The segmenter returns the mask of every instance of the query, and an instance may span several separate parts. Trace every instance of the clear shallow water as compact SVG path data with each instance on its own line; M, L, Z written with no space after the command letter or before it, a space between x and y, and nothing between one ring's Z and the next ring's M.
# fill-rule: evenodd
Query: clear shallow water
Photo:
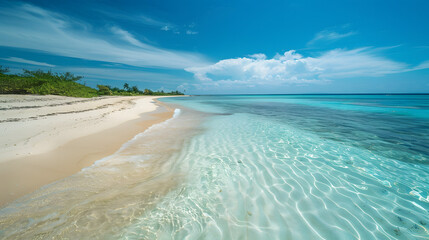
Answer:
M58 236L73 238L153 239L429 239L429 96L421 95L404 96L358 95L269 95L265 96L208 96L161 99L163 101L181 106L182 114L168 123L138 137L115 155L72 177L48 186L0 211L0 237L9 238L36 236L49 237Z
M168 194L155 210L145 213L139 221L125 231L130 238L142 237L167 239L171 238L252 239L390 239L428 239L429 203L428 193L429 189L429 96L334 96L206 96L165 100L203 111L224 114L211 117L205 124L206 131L192 140L182 160L184 171L192 173L185 184Z

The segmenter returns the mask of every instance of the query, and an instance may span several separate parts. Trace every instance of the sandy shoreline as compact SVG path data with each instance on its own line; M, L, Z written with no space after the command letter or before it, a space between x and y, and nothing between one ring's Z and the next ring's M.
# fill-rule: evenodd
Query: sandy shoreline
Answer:
M0 132L2 136L0 140L0 207L47 184L71 175L90 165L97 160L112 154L119 149L121 145L152 125L166 120L172 117L173 110L154 102L155 97L150 96L140 97L116 97L85 99L50 96L0 95Z

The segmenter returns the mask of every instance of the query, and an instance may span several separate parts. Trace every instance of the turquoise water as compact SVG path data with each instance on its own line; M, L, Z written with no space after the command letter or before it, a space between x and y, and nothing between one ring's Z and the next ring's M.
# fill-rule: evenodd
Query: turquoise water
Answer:
M168 98L160 99L177 108L175 117L140 134L121 148L117 153L70 177L46 186L0 210L0 239L27 239L31 238L98 239L429 239L429 95L256 95L250 96L203 96Z
M153 210L145 213L136 223L125 230L125 236L135 239L139 237L169 239L346 239L429 239L429 95L423 95L272 95L262 96L203 96L163 99L163 101L182 105L186 107L214 114L204 124L205 132L192 139L180 160L184 171L189 173L187 181L174 191L170 192Z

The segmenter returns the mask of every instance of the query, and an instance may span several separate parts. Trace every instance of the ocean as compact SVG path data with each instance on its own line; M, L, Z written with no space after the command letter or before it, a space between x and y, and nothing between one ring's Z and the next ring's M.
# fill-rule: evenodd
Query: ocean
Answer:
M0 238L49 238L53 237L74 238L131 239L429 239L429 95L223 95L162 98L161 101L176 108L175 117L140 134L126 144L115 154L99 161L75 175L46 186L0 210Z

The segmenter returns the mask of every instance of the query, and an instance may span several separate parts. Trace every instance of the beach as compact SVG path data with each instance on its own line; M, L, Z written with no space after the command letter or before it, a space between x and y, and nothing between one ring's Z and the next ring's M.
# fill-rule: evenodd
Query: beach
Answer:
M117 151L123 144L156 123L162 122L172 117L174 110L156 101L154 96L124 97L75 98L56 96L7 95L0 95L1 108L0 125L0 184L0 207L47 184L74 174L91 165L97 160L110 155Z
M0 0L0 240L42 239L139 240L358 240L429 240L429 32L425 30L429 22L429 1L185 1L106 1Z
M28 158L16 158L3 162L1 168L2 184L14 191L31 184L35 190L0 208L0 239L62 238L67 239L265 239L428 239L429 201L428 190L429 134L428 95L226 95L222 96L194 96L163 98L154 104L152 98L110 98L82 99L84 105L97 109L83 112L113 111L94 123L94 127L129 112L133 120L119 121L105 129L75 139ZM74 109L70 118L76 118L80 113ZM89 123L83 122L75 128L80 130ZM138 105L140 109L135 115L131 114ZM14 107L3 102L2 108ZM43 108L36 113L46 115ZM45 125L43 133L52 128ZM97 103L110 104L104 108ZM129 130L129 135L120 139ZM32 181L39 181L39 187ZM23 118L29 115L19 114Z

